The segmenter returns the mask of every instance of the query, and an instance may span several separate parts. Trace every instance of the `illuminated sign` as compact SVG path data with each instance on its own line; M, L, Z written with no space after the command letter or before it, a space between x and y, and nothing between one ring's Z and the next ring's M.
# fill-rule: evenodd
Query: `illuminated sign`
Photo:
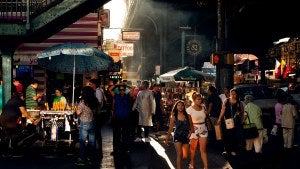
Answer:
M109 79L119 79L117 80L122 79L122 76L120 75L109 75Z

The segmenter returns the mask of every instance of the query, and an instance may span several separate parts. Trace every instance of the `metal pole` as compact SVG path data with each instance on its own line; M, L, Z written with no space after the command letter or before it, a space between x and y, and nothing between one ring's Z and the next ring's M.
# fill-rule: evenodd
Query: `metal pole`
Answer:
M182 32L181 36L182 34L181 39L181 49L182 61L182 65L180 66L184 67L184 63L185 51L185 31L183 28Z
M182 65L180 66L184 67L185 61L184 62L185 52L185 35L186 37L185 32L185 30L189 30L192 28L188 26L184 26L186 27L178 27L182 30L181 37L181 53Z
M74 105L74 101L75 87L75 64L76 66L75 59L75 54L73 57L73 79L72 94L72 108Z
M27 0L26 3L26 29L29 30L30 28L30 4L29 0Z

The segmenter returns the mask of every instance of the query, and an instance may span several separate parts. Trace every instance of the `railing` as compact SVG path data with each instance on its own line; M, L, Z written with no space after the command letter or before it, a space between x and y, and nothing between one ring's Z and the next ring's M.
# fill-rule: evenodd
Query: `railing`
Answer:
M64 0L1 0L0 5L0 23L1 21L8 22L19 22L17 21L24 22L28 22L29 18L42 12Z

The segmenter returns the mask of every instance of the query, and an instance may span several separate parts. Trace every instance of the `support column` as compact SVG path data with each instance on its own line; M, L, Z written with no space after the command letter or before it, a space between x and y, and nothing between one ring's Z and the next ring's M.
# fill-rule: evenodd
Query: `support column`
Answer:
M225 21L226 20L225 15L225 9L224 5L223 0L217 0L217 33L216 48L216 52L220 54L221 54L222 59L225 60L226 54L227 53L225 47ZM220 93L221 91L222 93L222 89L227 86L232 86L233 88L234 82L234 77L233 79L234 74L233 65L228 65L223 63L216 66L216 87Z
M1 56L2 58L2 78L3 82L2 85L3 90L2 95L2 99L3 105L5 105L11 97L12 92L11 88L12 82L12 65L13 55L14 51L12 50L1 50L2 54Z

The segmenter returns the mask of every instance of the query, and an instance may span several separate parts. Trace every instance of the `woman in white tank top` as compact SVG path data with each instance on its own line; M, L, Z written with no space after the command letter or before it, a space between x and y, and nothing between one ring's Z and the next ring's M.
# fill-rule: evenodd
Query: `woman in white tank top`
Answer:
M195 92L192 96L192 100L193 102L192 106L188 107L186 111L191 116L195 132L191 134L190 139L190 148L191 158L189 166L189 169L193 169L194 167L194 160L196 149L199 143L200 152L203 164L204 169L208 169L208 163L206 150L207 144L207 140L208 132L207 127L205 122L206 116L206 110L204 105L202 101L202 94L198 93Z

